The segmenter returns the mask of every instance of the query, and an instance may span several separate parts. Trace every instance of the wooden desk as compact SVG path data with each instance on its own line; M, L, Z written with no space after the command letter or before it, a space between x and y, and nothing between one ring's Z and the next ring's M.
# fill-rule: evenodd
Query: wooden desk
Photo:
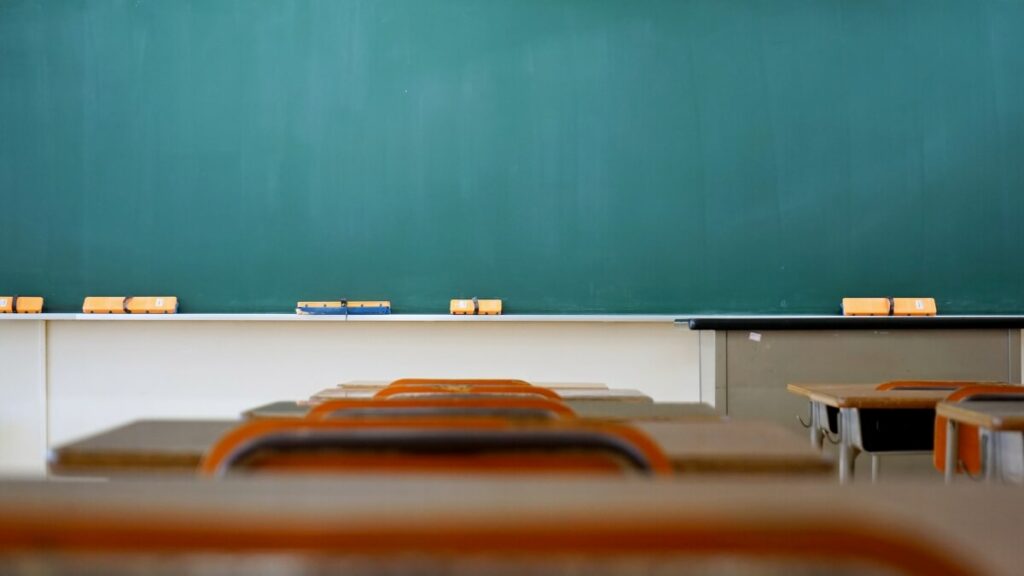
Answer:
M680 473L728 473L732 474L763 473L813 474L832 471L832 462L828 457L808 447L796 436L774 423L720 421L699 417L691 422L631 422L657 441ZM49 466L55 474L99 476L129 472L190 472L196 469L203 455L224 433L240 421L141 420L56 448Z
M833 468L833 461L821 452L810 448L796 435L780 425L769 422L722 420L692 420L671 422L634 422L633 425L646 433L662 447L681 476L689 474L804 474L830 473Z
M881 537L900 536L959 560L969 573L987 576L1017 576L1024 561L1019 519L1024 518L1024 496L1018 487L1002 486L907 484L840 486L806 481L637 482L627 479L522 478L510 483L496 478L376 477L231 479L215 482L126 481L106 483L0 481L0 532L10 535L7 546L18 536L36 560L51 560L78 535L88 535L95 546L118 545L123 553L144 552L145 538L123 538L123 534L148 534L155 524L178 527L179 544L187 550L200 549L221 558L226 554L359 554L369 540L380 561L410 556L422 562L426 551L480 546L483 533L502 535L488 541L512 543L510 562L526 553L559 552L561 539L585 526L602 527L607 537L580 544L606 547L605 552L634 551L628 565L673 550L691 551L683 568L711 573L723 570L703 570L700 545L708 546L707 534L727 529L743 536L729 540L739 545L778 542L772 552L810 558L816 547L801 538L816 535L823 546L842 539L829 536L844 527L860 527ZM840 548L844 560L867 558L884 546ZM693 526L693 539L667 539L664 535L686 526ZM609 556L583 553L573 557L578 573L580 561L606 562ZM399 530L406 538L386 537ZM122 536L113 538L96 526ZM826 568L847 565L831 561Z
M982 435L983 445L981 456L986 480L991 481L1003 467L1000 457L998 432L1024 432L1024 401L962 401L960 402L941 402L936 407L936 414L946 418L946 447L945 445L946 465L944 475L947 484L952 483L957 466L949 463L958 463L959 443L959 428L961 424L971 425L989 432Z
M232 420L139 420L56 448L51 453L49 465L51 472L58 474L106 475L111 474L161 472L195 472L205 451L239 422Z
M612 402L601 400L574 399L568 399L564 401L579 417L619 422L625 422L642 420L647 422L704 419L720 419L721 417L711 406L701 403Z
M558 391L559 390L579 389L586 390L607 390L608 386L602 383L584 382L529 382L534 386L547 388ZM391 383L390 381L364 380L342 382L338 384L338 388L353 389L372 389L377 390L382 389Z
M847 384L843 385L827 384L788 384L786 390L794 394L807 397L810 401L838 408L848 408L913 409L922 408L931 409L953 391L945 389L939 390L890 390L882 391L876 390L877 384Z
M615 422L636 420L659 421L669 421L702 417L716 419L720 417L710 405L699 403L669 403L615 402L584 400L569 400L565 402L579 417L600 419ZM308 402L283 401L268 404L247 410L241 415L245 418L303 418L316 403Z
M970 401L968 402L941 402L936 407L937 414L959 422L995 431L1024 431L1024 402L1018 401Z
M876 389L877 384L787 384L787 391L807 398L810 404L811 421L809 425L812 446L820 450L829 425L828 406L838 411L837 433L839 437L838 447L839 455L839 482L849 482L853 479L855 458L861 451L865 451L862 434L861 410L912 410L933 411L936 405L952 392L946 389L934 390L925 389L880 391ZM877 479L879 468L878 452L869 452L872 456L872 481Z
M654 402L651 398L638 390L622 389L578 389L558 389L554 391L564 400L578 400L649 403ZM371 398L381 389L375 388L344 388L336 387L326 389L316 393L309 400L313 402L317 402L331 399L350 398Z

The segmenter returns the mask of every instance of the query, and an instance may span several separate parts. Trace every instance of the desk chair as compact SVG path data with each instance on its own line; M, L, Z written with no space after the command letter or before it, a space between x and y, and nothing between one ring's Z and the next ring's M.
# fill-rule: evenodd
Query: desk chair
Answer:
M849 413L849 418L843 419L839 407L822 404L815 405L812 401L812 410L818 409L817 413L812 414L812 421L820 422L822 428L856 446L851 458L861 451L871 456L871 479L876 482L880 474L881 458L882 454L920 454L933 452L935 412L933 405L909 407L903 407L885 402L877 402L875 406L859 408ZM978 381L930 380L894 380L875 385L874 390L879 392L900 393L936 392L941 396L965 387L979 385ZM847 430L840 430L840 421L845 422ZM844 468L841 461L840 472L842 481Z
M305 418L316 420L335 418L398 417L493 417L513 419L532 419L551 420L576 418L575 412L564 403L541 397L502 396L487 395L464 398L444 396L440 397L393 399L344 399L327 401L313 407Z
M885 410L867 415L869 421L865 427L869 431L873 429L879 432L874 440L877 447L875 451L869 452L871 456L873 480L877 480L880 466L880 458L882 453L915 453L928 451L937 452L936 447L945 444L934 444L934 434L935 412L931 410ZM987 384L998 385L998 383L975 381L949 380L895 380L879 384L876 389L882 391L915 390L946 390L953 394L966 388Z
M452 395L503 396L538 397L550 399L556 401L561 401L561 397L558 393L548 389L530 386L520 386L459 384L455 385L445 384L430 384L426 385L395 385L389 386L377 392L372 398L379 399L389 399L427 397L434 397L441 398Z
M228 432L207 453L200 466L201 475L221 477L233 471L292 473L491 473L557 473L618 474L631 470L646 475L672 475L672 464L657 444L642 432L629 426L568 421L515 421L492 418L382 418L376 419L280 420L250 420Z
M939 381L917 380L894 380L881 383L874 388L881 391L916 390L948 390L952 392L962 387L982 384L976 381ZM825 420L828 431L833 434L839 434L839 409L831 406L825 406Z
M979 475L982 471L981 441L979 435L979 429L975 426L961 423L958 427L956 447L956 465L953 473L966 472L973 475ZM954 392L945 400L949 402L984 401L1024 401L1024 387L1005 384L989 384L964 387ZM934 440L933 465L940 472L946 473L947 460L946 447L948 420L942 416L936 416L934 424Z

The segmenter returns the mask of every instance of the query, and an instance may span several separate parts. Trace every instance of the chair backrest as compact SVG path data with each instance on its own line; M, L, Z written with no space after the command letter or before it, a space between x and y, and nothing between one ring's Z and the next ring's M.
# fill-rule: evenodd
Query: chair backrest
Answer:
M575 418L575 412L564 403L541 397L500 396L488 395L466 399L449 395L440 397L384 399L343 399L327 401L313 407L305 417L316 420L329 418L406 417L492 417L522 419L552 419Z
M997 382L975 381L943 380L895 380L880 384L875 388L880 391L889 390L955 390L967 387L981 385L997 385L1002 384Z
M529 382L518 379L467 379L445 378L403 378L390 382L388 386L429 385L435 384L450 385L503 386L533 386Z
M557 392L544 388L529 386L478 385L470 384L429 384L425 385L391 385L377 392L373 397L379 399L396 398L435 397L454 394L542 397L558 401L562 398Z
M987 400L1024 400L1024 386L1005 384L985 384L959 388L946 397L946 402L955 402ZM958 428L958 454L957 471L967 471L973 474L979 474L982 470L980 441L977 427L962 423ZM935 420L934 437L933 464L938 471L944 472L947 464L945 451L947 418L938 415Z
M286 473L364 473L368 472L515 473L519 472L608 474L632 471L653 475L668 475L672 473L671 463L655 442L639 430L623 425L577 421L516 421L488 418L381 418L377 419L279 420L250 420L231 430L210 449L200 466L201 473L208 476L222 476L233 470Z

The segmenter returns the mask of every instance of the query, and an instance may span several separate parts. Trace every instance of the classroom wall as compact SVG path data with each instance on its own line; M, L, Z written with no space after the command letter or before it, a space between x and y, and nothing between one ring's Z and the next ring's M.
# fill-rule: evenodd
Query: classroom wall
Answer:
M794 433L802 433L795 420L807 407L784 391L787 381L853 382L902 377L1019 379L1024 356L1024 339L1017 331L942 331L767 333L757 343L744 332L693 332L666 322L353 322L120 320L4 320L0 326L0 475L44 473L46 448L134 419L148 417L231 418L250 406L282 399L300 399L345 380L384 380L415 374L460 377L513 376L540 381L599 381L615 387L634 387L662 401L707 401L737 417L766 419L790 425ZM881 367L866 360L883 358Z
M0 321L0 474L42 474L45 470L43 456L47 445L46 410L46 362L45 357L46 323L41 321Z
M951 380L977 380L1020 383L1020 331L1001 329L974 330L831 330L809 331L789 330L758 332L735 330L717 332L717 344L725 347L724 364L726 394L718 406L731 416L742 418L772 418L784 423L796 432L803 432L794 416L806 417L807 400L786 392L787 383L870 383L896 379Z
M274 321L188 321L159 319L135 321L89 320L46 321L46 342L39 341L42 322L0 321L0 336L12 345L0 347L0 362L16 364L19 368L0 377L4 401L0 410L0 430L16 430L16 435L0 438L0 474L17 469L41 472L48 425L50 447L135 419L152 417L231 418L250 407L277 400L302 399L345 380L388 380L405 376L514 377L538 381L599 381L615 387L640 389L660 401L699 401L699 355L697 334L664 322L336 322ZM48 371L41 375L38 368L42 356L48 357ZM48 388L49 404L42 404Z

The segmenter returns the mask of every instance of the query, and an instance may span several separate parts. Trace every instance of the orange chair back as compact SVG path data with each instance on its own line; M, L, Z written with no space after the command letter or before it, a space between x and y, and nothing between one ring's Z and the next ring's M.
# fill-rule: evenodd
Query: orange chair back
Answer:
M541 397L514 397L492 396L465 399L444 397L393 399L343 399L326 401L313 407L305 417L316 420L341 417L348 418L371 417L408 417L412 416L429 417L498 417L536 419L555 419L574 418L577 414L564 403Z
M958 427L958 461L956 470L960 472L967 471L972 474L979 474L982 470L980 441L978 427L961 423ZM965 387L957 390L946 398L946 402L956 402L983 395L1015 395L1024 394L1024 386L1004 384L990 384ZM947 464L945 451L947 418L938 415L935 420L934 437L933 464L939 472L944 472Z
M400 397L406 398L430 396L437 397L448 395L480 395L540 397L558 401L562 399L560 395L552 390L544 388L529 386L480 385L468 384L432 384L430 385L391 385L379 391L373 397L377 399L384 399Z
M297 473L418 473L431 472L454 473L508 473L521 472L615 474L631 469L647 474L668 475L672 473L671 463L654 441L641 431L625 425L576 421L535 421L528 424L493 418L383 418L377 419L293 420L249 420L230 431L213 446L201 463L200 472L207 476L222 476L235 469L259 472Z

